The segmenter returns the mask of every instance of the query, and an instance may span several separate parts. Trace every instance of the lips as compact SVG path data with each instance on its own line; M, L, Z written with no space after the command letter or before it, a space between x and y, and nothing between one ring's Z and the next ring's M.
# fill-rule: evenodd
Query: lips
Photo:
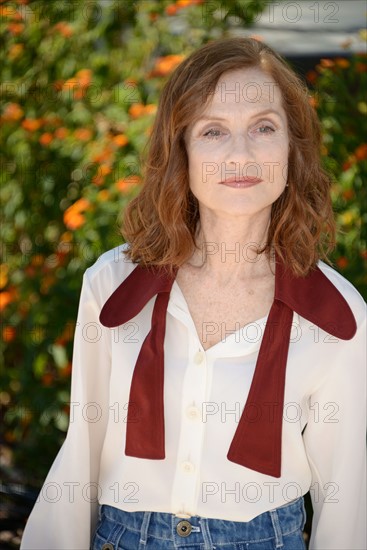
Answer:
M247 177L231 177L219 183L230 187L239 188L250 187L262 182L263 180L259 178L246 176Z

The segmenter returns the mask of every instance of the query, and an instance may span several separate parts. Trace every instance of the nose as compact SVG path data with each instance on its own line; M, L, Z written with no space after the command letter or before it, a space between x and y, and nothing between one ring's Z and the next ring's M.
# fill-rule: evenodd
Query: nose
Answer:
M228 143L228 147L222 163L225 171L224 178L232 176L258 176L257 164L255 161L255 157L252 145L249 137L242 134L233 137Z

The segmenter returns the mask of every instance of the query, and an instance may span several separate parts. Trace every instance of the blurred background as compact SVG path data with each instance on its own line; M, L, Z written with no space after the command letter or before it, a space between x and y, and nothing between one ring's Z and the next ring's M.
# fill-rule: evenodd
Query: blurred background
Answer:
M1 244L0 271L1 351L0 402L2 413L0 448L1 471L0 548L18 548L23 525L51 464L64 439L67 428L73 334L83 273L105 250L123 243L118 227L125 204L139 191L146 143L151 130L159 94L169 74L190 53L211 39L227 36L253 36L278 49L309 86L310 101L320 117L323 130L322 159L333 178L333 198L338 226L338 243L332 259L334 266L367 298L366 243L367 104L366 99L367 66L365 18L365 1L282 1L244 0L240 1L164 0L61 0L47 1L17 0L0 2L1 140Z

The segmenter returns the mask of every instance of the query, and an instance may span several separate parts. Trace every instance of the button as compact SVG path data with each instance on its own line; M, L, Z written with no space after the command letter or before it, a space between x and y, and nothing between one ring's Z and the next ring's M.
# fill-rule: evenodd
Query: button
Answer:
M195 364L199 364L203 363L205 356L204 352L200 350L195 354L194 359Z
M184 537L185 537L189 536L192 530L192 527L190 522L186 520L183 520L178 523L176 527L176 530L179 536Z
M114 548L113 544L109 543L105 543L104 545L103 543L102 550L114 550Z
M189 406L186 412L188 417L193 420L196 420L200 418L200 410L195 406Z
M181 466L182 470L186 473L190 473L194 472L195 468L193 464L191 462L185 461L186 462L182 462Z

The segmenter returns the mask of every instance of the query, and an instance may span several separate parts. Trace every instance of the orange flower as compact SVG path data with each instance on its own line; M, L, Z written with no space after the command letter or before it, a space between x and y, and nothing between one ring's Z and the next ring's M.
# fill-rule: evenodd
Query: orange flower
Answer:
M52 84L53 88L57 91L61 91L62 90L65 83L65 81L63 80L58 80L53 83Z
M8 273L9 269L7 265L4 263L0 265L0 288L4 288L7 285L8 281Z
M44 374L41 379L43 385L49 387L47 386L51 386L54 379L54 376L49 372L48 372Z
M61 128L56 129L54 133L55 138L62 140L66 138L68 135L68 129L64 127L59 127Z
M177 0L176 5L180 8L189 7L187 6L194 5L198 5L204 3L204 0Z
M25 27L23 23L10 23L7 28L13 35L18 35L22 33Z
M152 114L156 113L157 109L157 105L155 104L148 104L145 106L144 113L145 114Z
M326 68L330 68L334 67L334 62L333 60L324 58L325 59L321 59L320 62L321 67Z
M309 103L313 108L317 108L318 104L318 101L316 97L314 96L309 96L308 101L309 99Z
M56 277L52 274L47 274L47 275L43 277L41 281L40 290L41 294L46 294L50 291L49 290L54 284L56 280Z
M124 81L125 84L130 85L136 86L138 84L138 80L134 78L129 78Z
M74 133L75 138L82 141L86 141L90 140L92 136L92 132L90 129L86 128L79 128L81 129L76 129Z
M30 277L34 277L36 275L36 271L34 267L29 265L27 266L26 266L24 270L27 276Z
M42 119L35 119L27 118L22 121L22 127L28 131L32 132L36 131L41 127L43 122Z
M138 118L142 116L152 114L156 112L157 108L156 104L152 104L144 105L140 103L134 103L130 108L128 112L130 116L134 119Z
M90 203L86 198L82 198L78 200L65 211L63 219L65 224L69 229L73 230L77 229L83 225L85 221L85 217L82 213L90 207Z
M48 116L42 119L44 124L48 124L52 126L56 126L61 125L64 121L61 117L53 113Z
M367 71L367 64L361 62L357 62L355 67L357 72L362 73Z
M360 161L366 159L367 157L367 143L362 143L355 151L355 155L356 159Z
M69 361L66 365L66 366L61 368L59 371L61 376L67 378L71 375L72 367L72 363Z
M352 189L348 189L344 191L343 191L342 195L345 200L351 200L355 195L354 191Z
M36 266L41 266L43 265L45 260L45 256L42 254L38 254L34 256L33 256L31 260L31 265Z
M198 5L204 3L204 0L177 0L177 3L168 5L165 9L165 13L168 15L174 15L180 10L184 8L188 7L192 5Z
M10 47L9 54L9 58L12 60L16 58L23 52L24 48L24 44L20 43L16 44L14 44Z
M100 163L113 164L113 160L114 154L113 148L109 146L109 144L103 145L103 149L99 149L100 145L95 142L93 142L93 147L95 144L98 148L96 152L91 155L91 159L93 162Z
M16 121L23 117L24 113L21 107L16 103L9 103L6 107L4 112L1 118L5 121Z
M185 56L181 55L168 55L163 57L159 57L156 61L155 65L151 74L151 76L165 76L172 72L183 60Z
M92 178L92 182L97 185L102 185L107 174L111 173L111 168L109 165L105 164L101 164L96 175Z
M111 168L110 166L106 164L102 164L99 168L98 170L98 174L104 176L110 173L111 173Z
M175 4L171 4L165 7L165 13L170 16L175 15L177 12L179 8Z
M139 184L141 180L140 176L134 175L136 176L132 175L121 179L115 182L115 185L118 190L123 193L127 193L128 192Z
M351 167L355 162L355 157L351 156L350 156L347 161L343 163L342 168L343 171L346 171L350 169Z
M99 191L97 195L97 200L101 202L103 202L107 201L110 197L110 191L106 189L102 189L104 190Z
M75 230L81 227L85 222L85 216L82 214L78 212L69 212L67 215L65 212L64 218L64 222L67 227L72 230Z
M3 341L7 343L10 342L14 340L16 335L16 331L14 327L7 325L9 326L4 326L3 330L2 331L2 337Z
M76 74L76 78L78 82L81 87L86 87L90 85L92 75L92 71L89 69L80 69Z
M348 259L344 256L342 256L338 258L336 262L339 268L342 269L346 269L344 268L348 267L349 263Z
M45 132L40 136L39 141L42 144L40 145L46 146L50 144L53 140L53 135L49 132Z
M311 70L306 73L306 77L307 81L311 83L311 84L315 84L315 83L317 79L317 75L316 71L312 70Z
M56 30L65 37L67 38L73 35L73 31L71 27L66 22L62 21L61 21L54 26L55 31Z
M3 18L7 17L10 18L16 18L18 13L16 9L9 6L3 6L5 7L0 7L0 17Z
M75 78L71 78L64 81L64 83L62 85L62 89L65 90L72 90L77 87L79 86L78 82Z
M128 142L128 139L126 135L122 134L118 134L112 138L112 140L115 144L117 147L121 147L125 146Z
M350 61L345 58L336 58L335 60L335 64L340 67L344 69L344 68L348 68L350 65Z
M0 18L10 18L14 20L18 20L23 19L23 17L22 13L15 8L14 8L7 6L3 6L5 7L0 7ZM5 0L0 0L0 3L5 2ZM18 1L20 4L19 0Z
M129 109L128 113L133 119L138 118L144 114L144 105L140 103L134 103Z
M76 210L81 211L87 210L90 206L90 204L89 200L83 197L79 199L71 206Z
M61 333L55 340L55 344L63 346L69 341L72 340L75 329L75 323L73 322L68 322L64 327Z
M4 310L7 305L13 301L13 293L10 291L2 291L4 292L0 292L0 311Z
M67 231L63 233L60 238L60 244L61 246L63 242L71 242L73 239L73 234L70 232Z

